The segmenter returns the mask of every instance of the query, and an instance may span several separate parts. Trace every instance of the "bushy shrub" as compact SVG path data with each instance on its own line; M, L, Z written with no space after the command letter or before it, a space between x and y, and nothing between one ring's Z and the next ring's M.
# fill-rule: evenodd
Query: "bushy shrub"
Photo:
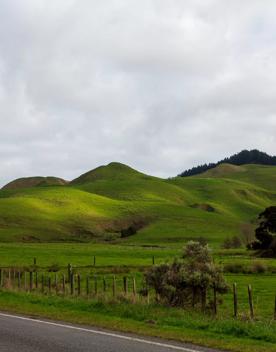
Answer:
M244 264L238 263L228 263L224 265L224 271L230 273L245 273L246 271L246 266Z
M60 271L60 266L57 264L56 263L52 264L50 267L49 265L48 272L56 272Z
M261 262L257 261L253 263L251 267L252 268L252 272L255 273L265 273L267 271L267 267Z
M190 241L184 249L183 258L175 261L171 264L164 264L157 266L153 266L145 275L147 285L154 288L160 300L167 304L174 306L194 306L201 303L202 309L206 307L208 291L213 288L219 293L225 293L228 287L223 277L222 271L214 263L208 245L203 245L198 242Z
M261 262L254 262L250 265L247 265L239 263L229 263L224 265L224 271L230 273L234 273L253 274L263 273L267 272L267 267Z
M234 236L230 238L226 238L223 243L222 246L222 248L226 249L239 248L242 246L242 242L240 238L238 236Z

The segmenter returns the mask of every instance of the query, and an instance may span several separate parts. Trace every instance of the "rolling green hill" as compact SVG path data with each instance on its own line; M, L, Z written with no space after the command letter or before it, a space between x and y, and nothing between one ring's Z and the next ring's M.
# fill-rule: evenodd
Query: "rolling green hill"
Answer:
M215 246L219 246L225 237L239 234L243 225L254 222L258 213L265 207L274 203L276 196L275 188L276 166L245 165L239 166L222 164L202 174L191 177L178 177L166 180L146 175L120 163L112 163L87 172L68 184L64 181L51 183L48 178L36 182L36 178L25 179L25 183L17 180L4 187L0 192L0 241L108 241L117 241L129 244L162 245L177 245L192 238L205 237ZM133 236L121 239L121 231L130 227L135 225L138 230ZM62 179L53 178L54 181Z
M13 181L12 181L4 186L3 189L12 189L27 188L32 187L47 186L64 185L68 183L68 182L60 178L48 176L48 177L35 176L37 177L32 177L20 178Z

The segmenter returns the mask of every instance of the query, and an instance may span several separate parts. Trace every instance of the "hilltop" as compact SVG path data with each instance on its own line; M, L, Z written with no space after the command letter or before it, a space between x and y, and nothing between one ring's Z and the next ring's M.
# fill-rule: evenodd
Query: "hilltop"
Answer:
M103 241L122 242L130 244L157 245L179 245L190 239L204 237L215 246L219 246L226 237L239 234L244 223L252 226L259 212L276 200L275 184L276 178L276 168L272 166L257 165L253 164L238 166L225 163L208 170L204 173L190 177L178 177L168 180L146 175L126 165L114 162L90 171L69 182L56 178L27 178L11 182L0 191L0 241ZM136 229L129 238L121 238L121 233L126 233L130 227Z
M179 176L184 177L192 176L200 174L208 170L216 168L219 164L230 164L239 166L240 165L252 164L265 165L276 165L276 156L270 156L267 154L256 149L252 150L244 150L238 153L219 161L215 163L204 164L192 168L182 172Z
M144 178L144 177L148 178L149 176L139 172L128 166L124 164L117 162L112 162L107 165L104 165L94 169L85 173L70 182L72 185L77 184L82 184L99 180L109 180L107 179L119 180L140 177Z
M63 179L57 177L47 176L49 177L35 176L37 177L32 177L20 178L16 179L5 185L2 189L16 189L33 187L46 186L66 185L68 182Z

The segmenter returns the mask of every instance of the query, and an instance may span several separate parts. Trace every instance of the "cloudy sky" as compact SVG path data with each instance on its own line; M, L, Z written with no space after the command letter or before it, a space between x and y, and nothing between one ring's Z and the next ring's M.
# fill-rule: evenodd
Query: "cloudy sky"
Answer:
M0 184L21 176L36 175L54 175L70 179L99 165L114 161L120 161L147 173L165 177L175 175L187 168L204 162L215 161L246 148L257 148L276 155L276 0L117 0L0 0L0 159L1 167Z

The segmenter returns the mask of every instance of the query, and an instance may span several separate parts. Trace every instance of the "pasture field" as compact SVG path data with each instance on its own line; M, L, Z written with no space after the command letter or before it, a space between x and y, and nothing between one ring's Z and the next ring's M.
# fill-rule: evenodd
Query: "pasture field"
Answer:
M75 274L80 274L81 280L82 292L85 293L85 281L88 274L93 288L93 279L97 275L99 294L102 289L102 281L105 277L108 290L111 295L112 277L116 276L118 294L123 291L123 276L129 277L129 292L132 293L132 278L136 277L137 293L143 286L143 272L153 264L153 256L155 264L170 262L181 255L181 248L162 248L131 246L105 245L96 243L90 244L30 244L5 243L0 245L0 266L7 271L7 267L17 270L33 270L33 262L36 257L36 269L40 275L51 276L53 284L55 271L61 281L61 274L67 275L67 265L71 263ZM219 308L221 312L231 318L233 311L232 283L237 283L240 314L248 315L248 306L247 285L251 285L253 289L253 297L256 316L262 319L268 319L273 316L274 304L276 289L276 259L254 259L246 250L238 250L224 250L214 251L214 258L215 262L225 268L225 276L230 288L229 293L224 296L224 302ZM229 263L238 265L237 272L226 272ZM97 258L94 266L94 256ZM250 272L247 268L253 268ZM93 289L90 289L93 297Z
M35 257L36 258L38 267L48 267L53 265L57 265L63 267L67 266L69 263L77 267L82 266L91 268L94 264L94 255L96 258L96 267L113 266L132 266L136 267L143 266L150 266L154 257L155 264L159 264L165 262L171 262L176 258L180 257L183 249L183 245L171 245L170 247L160 246L142 246L131 244L124 245L120 244L104 244L96 243L0 243L0 267L32 266ZM239 264L243 266L250 266L256 263L262 263L270 271L275 272L276 268L276 259L270 258L257 258L253 256L251 252L241 248L242 249L214 249L212 252L216 263L220 265L231 264Z

